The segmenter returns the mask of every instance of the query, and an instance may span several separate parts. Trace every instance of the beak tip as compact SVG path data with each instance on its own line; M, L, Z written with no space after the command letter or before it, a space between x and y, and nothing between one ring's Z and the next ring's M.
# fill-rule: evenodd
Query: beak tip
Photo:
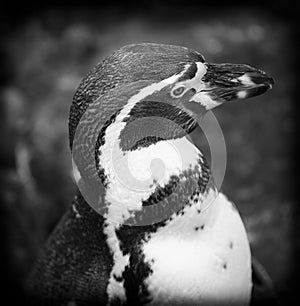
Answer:
M270 77L268 77L265 83L266 87L267 85L267 90L269 90L273 89L274 83L274 79Z
M267 91L272 89L274 85L274 79L268 76L266 73L262 72L260 73L253 74L249 76L251 81L253 85L251 85L245 90L249 92L248 93L247 98L250 97L256 96L262 94Z
M273 86L274 84L274 80L271 76L270 78L266 73L265 75L265 80L263 80L265 84L269 86L270 90Z

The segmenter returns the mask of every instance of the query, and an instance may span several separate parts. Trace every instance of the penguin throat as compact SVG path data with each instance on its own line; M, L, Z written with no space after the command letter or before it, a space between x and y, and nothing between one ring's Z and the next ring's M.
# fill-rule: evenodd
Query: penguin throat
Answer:
M123 151L132 151L143 147L147 147L160 141L181 138L192 132L197 126L197 122L192 117L179 107L162 102L144 100L138 103L132 108L130 112L122 121L127 124L120 133L119 139L120 141L120 146Z
M209 188L210 174L210 170L201 152L190 142L185 137L169 140L162 140L148 146L142 147L137 150L127 151L124 152L118 143L117 135L114 141L113 137L108 138L103 147L98 147L98 158L100 173L105 179L105 203L107 213L105 217L119 224L142 225L155 223L167 219L174 211L178 211L187 203L189 198L194 192L203 193Z

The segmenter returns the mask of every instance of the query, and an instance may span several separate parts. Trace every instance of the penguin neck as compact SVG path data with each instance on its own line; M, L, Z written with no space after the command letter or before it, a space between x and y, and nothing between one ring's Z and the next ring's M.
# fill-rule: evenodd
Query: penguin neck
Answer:
M104 144L98 151L98 165L105 177L106 183L105 199L106 209L105 217L107 221L111 221L115 223L116 228L122 225L146 225L160 222L167 219L175 212L182 209L188 202L195 192L202 196L213 185L210 179L210 172L203 155L186 137L157 141L150 143L151 139L147 139L147 145L139 147L135 150L123 151L119 143L118 134L108 128L107 133L107 140Z
M191 133L198 125L192 113L189 114L178 105L177 106L166 103L153 101L143 101L136 104L131 110L127 116L123 118L124 127L120 132L119 139L121 147L123 151L132 151L155 144L160 141L165 140L173 141L175 139L184 137Z

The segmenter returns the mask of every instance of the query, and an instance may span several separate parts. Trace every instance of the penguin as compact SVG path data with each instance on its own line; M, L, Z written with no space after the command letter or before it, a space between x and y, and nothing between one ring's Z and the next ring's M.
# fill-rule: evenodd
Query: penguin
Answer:
M29 301L34 304L56 305L250 305L252 285L251 252L245 228L235 205L217 189L204 155L189 139L188 135L198 127L197 119L216 107L233 100L253 97L261 94L272 88L274 80L261 70L245 64L217 64L207 62L199 52L180 46L149 43L140 43L125 46L115 51L94 67L81 82L74 96L69 115L69 139L78 188L72 204L52 233L28 280Z

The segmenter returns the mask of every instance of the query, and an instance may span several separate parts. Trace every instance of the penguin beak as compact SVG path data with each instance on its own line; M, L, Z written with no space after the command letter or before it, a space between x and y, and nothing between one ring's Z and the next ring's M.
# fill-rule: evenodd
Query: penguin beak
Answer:
M273 87L274 80L261 70L248 65L240 64L231 64L227 63L221 64L205 63L207 70L201 80L204 86L191 100L195 102L200 102L207 110L216 107L225 102L237 99L244 99L256 96L262 94Z

